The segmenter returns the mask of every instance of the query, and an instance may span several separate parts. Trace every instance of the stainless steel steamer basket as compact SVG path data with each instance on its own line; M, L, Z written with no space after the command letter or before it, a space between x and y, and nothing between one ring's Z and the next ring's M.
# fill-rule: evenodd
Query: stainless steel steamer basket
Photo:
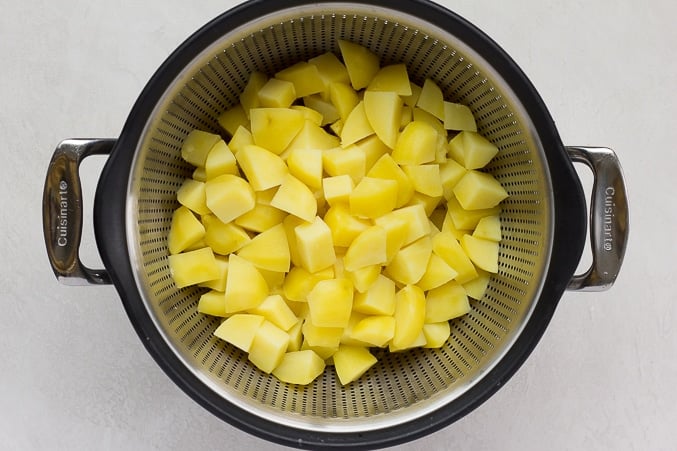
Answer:
M115 283L132 324L151 355L179 387L207 409L240 429L272 441L295 447L379 447L411 440L446 426L478 406L508 380L533 349L545 329L565 289L607 289L615 279L624 254L628 222L624 184L619 164L611 150L595 148L565 148L539 95L515 63L490 38L454 13L427 1L316 2L295 0L283 2L250 1L225 13L196 32L167 59L140 94L119 138L111 140L66 140L58 146L48 170L43 204L45 237L50 261L60 281L71 284ZM172 212L177 206L175 191L192 169L179 158L182 139L195 127L220 132L215 117L236 102L251 71L272 72L327 51L337 51L337 39L347 39L369 47L386 63L405 62L416 83L430 77L440 85L446 98L469 106L477 119L479 130L501 149L488 169L509 192L501 216L504 238L500 247L500 268L483 299L472 303L472 313L452 322L452 335L443 348L379 355L380 361L362 379L343 388L329 369L310 386L287 385L255 369L241 352L211 335L220 320L196 313L200 288L176 289L168 272L166 240ZM110 154L99 181L94 204L95 237L106 269L94 270L82 266L78 257L82 218L78 165L83 158L94 153ZM585 244L587 221L586 201L571 160L587 163L596 175L590 212L593 265L585 274L573 276Z

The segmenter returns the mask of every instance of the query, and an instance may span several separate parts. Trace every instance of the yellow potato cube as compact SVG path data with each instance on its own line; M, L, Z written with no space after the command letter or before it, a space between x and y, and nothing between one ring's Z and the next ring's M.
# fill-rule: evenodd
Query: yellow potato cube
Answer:
M398 191L396 203L396 208L406 205L410 200L414 193L414 189L407 175L402 170L398 164L394 161L390 154L383 154L374 164L366 174L367 177L391 180L396 180L398 187Z
M270 271L281 272L288 272L290 268L290 254L287 239L283 224L280 223L275 226L258 234L237 251L237 255L253 263L256 267Z
M382 227L376 226L371 226L358 235L352 242L345 255L343 261L345 270L350 272L355 271L368 266L386 264L386 231Z
M417 338L421 332L423 327L425 315L425 296L423 290L414 285L407 285L396 293L396 303L394 316L395 320L395 326L394 335L392 339L392 345L396 348L402 349L412 344Z
M313 125L322 126L323 122L323 114L311 108L307 107L303 105L293 105L289 108L301 111L304 115L306 122L310 122Z
M253 264L247 260L232 253L229 257L229 264L226 285L225 297L226 307L226 312L231 313L243 311L256 307L269 295L269 289L265 279Z
M440 88L430 79L426 79L423 86L416 105L421 109L430 113L440 120L444 120L445 116L443 94Z
M435 164L425 164L421 165L404 165L402 168L409 178L415 191L430 197L442 197L443 193L443 188L440 175L439 165Z
M240 126L247 128L249 127L249 119L241 104L239 103L223 112L217 119L220 126L232 137Z
M468 169L478 169L487 165L494 157L498 153L498 149L495 145L480 134L470 131L462 131L449 141L449 155L459 163Z
M251 132L255 144L264 148L278 155L284 151L294 138L302 129L306 121L303 112L287 108L255 108L250 111L251 125Z
M394 335L396 322L394 316L368 316L353 327L351 338L365 342L372 346L383 347L392 339Z
M371 91L367 90L364 94L364 103L365 113L369 122L375 133L388 147L395 148L398 138L402 111L403 101L397 93L389 91Z
M240 97L240 103L247 117L250 118L250 112L251 110L260 106L258 95L259 90L264 86L268 79L267 75L260 72L252 72Z
M422 90L422 87L414 83L410 82L411 95L403 96L404 104L412 108L415 107Z
M413 242L430 233L430 223L424 207L420 204L408 206L396 209L389 213L374 219L375 224L388 229L387 224L396 219L404 220L407 225L407 233L401 246L405 246Z
M304 342L314 350L318 347L334 349L338 347L343 333L343 328L339 327L323 327L314 325L310 318L306 318L302 327L302 330L304 338ZM304 349L303 344L301 349Z
M245 352L249 352L253 341L259 329L262 325L264 321L263 317L259 315L247 314L234 314L225 320L214 332L215 336L230 343Z
M434 253L431 253L425 272L421 278L417 283L417 286L423 290L426 291L436 288L454 279L458 274L458 272L447 264L443 259Z
M218 268L219 274L216 278L211 280L199 283L198 285L202 287L210 288L223 294L225 291L227 279L228 267L228 259L223 256L215 255L216 264Z
M387 214L376 219L375 223L386 230L386 263L390 263L395 255L401 248L404 244L409 234L409 225L406 219L403 218L396 215Z
M389 91L397 93L400 96L408 96L412 95L411 85L410 84L406 66L405 64L393 64L382 67L374 76L366 89L372 91Z
M272 271L264 269L257 268L262 276L265 280L269 288L269 294L283 294L283 284L287 273L285 272Z
M253 364L262 371L266 373L271 373L281 362L286 352L288 344L289 338L287 333L270 322L264 319L256 332L251 344L248 357Z
M182 142L181 155L184 160L193 165L199 167L204 167L207 156L212 147L222 138L219 135L199 130L192 130Z
M365 347L371 346L367 343L356 339L352 337L352 333L355 326L362 320L368 316L358 312L352 311L347 325L343 329L343 333L340 341L340 345L362 346Z
M205 182L206 204L209 208L222 222L227 223L233 220L254 208L255 204L255 195L253 190L247 181L237 176L229 174L225 174Z
M197 311L200 313L213 316L224 317L228 317L229 315L225 310L225 302L224 293L216 290L212 290L203 294L202 294L198 302Z
M426 296L425 323L436 323L450 320L469 313L471 308L469 302L466 292L463 286L454 281L451 281L441 286L433 289L428 292Z
M458 229L455 225L453 219L452 221L452 216L448 210L444 214L444 218L442 227L440 230L444 232L449 232L459 241L463 235L472 233L472 230L464 229ZM461 208L459 204L458 208Z
M317 327L342 328L346 326L350 317L353 301L353 287L352 282L348 279L340 278L319 281L310 292L307 297L311 323Z
M247 145L253 145L254 141L253 137L250 131L246 128L241 126L237 128L236 132L228 143L229 148L230 148L235 156L241 149Z
M419 165L435 161L438 136L437 132L432 126L425 122L414 120L407 125L402 132L399 137L392 153L392 157L394 161L401 165Z
M453 196L453 189L460 179L464 176L467 171L465 168L453 159L449 159L439 165L440 171L440 178L443 189L443 196L447 199Z
M344 122L341 131L341 145L345 147L369 136L374 134L375 132L367 117L364 102L360 101L350 113Z
M444 101L444 127L448 130L463 130L476 132L477 128L474 117L470 108L465 105Z
M310 350L316 353L327 365L333 365L332 357L338 349L338 344L334 346L314 346L309 344L307 340L303 340L300 350Z
M425 274L432 251L432 244L430 236L425 236L401 249L397 252L392 260L386 267L385 274L395 281L405 285L410 284L416 284Z
M311 148L295 148L289 154L286 161L291 174L312 189L316 190L322 188L322 177L323 173L322 160L323 156L321 151Z
M350 83L350 78L347 70L344 64L331 52L327 52L310 59L307 62L316 66L319 74L324 83L324 92L328 94L330 83L337 82L348 84Z
M308 222L312 222L317 214L317 201L312 191L302 182L288 173L284 178L280 187L271 202L271 206L291 214Z
M199 182L204 182L207 180L206 171L204 167L196 167L192 174L192 179Z
M205 183L190 179L185 179L182 185L177 191L177 201L181 204L200 215L210 214L210 210L208 207L206 197L206 187Z
M246 145L236 156L238 162L254 191L262 191L280 185L289 171L287 166L283 160L277 155L257 145Z
M322 162L324 170L328 175L332 176L349 175L354 183L358 183L365 175L365 166L366 158L364 153L358 148L352 147L344 148L339 147L322 151Z
M216 279L219 275L219 270L213 252L209 247L198 249L168 256L170 273L177 288L181 288L210 280Z
M491 216L487 216L480 219L472 235L478 238L499 242L502 238L500 218L497 214Z
M323 194L328 204L332 207L341 204L347 205L349 201L349 195L353 191L355 184L348 174L336 176L322 179Z
M249 310L249 313L260 315L281 329L287 331L297 324L298 319L280 295L271 295L265 299L256 307Z
M368 177L364 177L359 182L349 196L349 200L350 212L354 215L360 217L375 218L390 212L395 208L397 201L398 189L398 185L396 181L392 180Z
M496 206L503 200L508 197L508 194L501 184L490 174L474 170L470 170L458 181L453 190L455 196L461 206L466 210L479 210L491 208Z
M320 95L312 95L303 98L304 107L305 106L312 109L322 114L323 119L321 125L323 126L331 124L338 120L340 116L337 110L334 106L328 99L328 94L327 99L323 99Z
M424 122L433 127L437 132L438 136L446 137L446 131L442 121L432 114L418 107L414 107L412 110L413 121L418 122Z
M362 293L359 292L355 294L353 305L353 311L374 315L393 315L395 308L395 297L396 287L394 282L386 276L380 274L366 292Z
M352 281L355 289L359 293L364 293L374 284L381 272L381 265L377 264L368 266L352 271L345 271L345 276Z
M473 230L477 225L480 219L487 216L498 215L500 214L501 210L500 206L497 206L485 209L470 210L464 209L454 195L447 200L447 207L448 213L456 229L461 230Z
M348 117L360 100L356 91L350 86L344 83L334 82L329 85L329 99L338 112L339 116L342 121L346 121Z
M420 205L424 208L425 213L430 217L444 199L443 196L437 196L433 197L423 194L419 192L415 192L407 206Z
M309 272L313 273L327 268L333 265L336 259L330 227L319 217L315 217L312 222L299 225L295 228L295 235L301 266Z
M263 232L282 222L287 215L287 213L269 205L263 204L257 202L253 209L235 219L234 223L243 228L255 232Z
M324 217L324 221L330 229L334 246L345 247L349 247L355 238L361 233L368 229L371 225L369 221L364 219L358 218L352 215L347 205L339 203L328 209Z
M306 62L299 62L276 73L275 77L279 79L291 82L295 89L296 97L303 97L322 92L325 87L324 81L321 77L317 66Z
M281 158L288 159L290 152L299 148L303 149L324 150L334 148L340 146L340 141L338 137L331 134L326 131L320 126L311 121L306 118L304 125L297 135L293 139L281 155Z
M205 229L201 222L196 217L191 210L184 206L181 206L174 211L168 236L168 249L170 254L176 254L183 251L204 238L205 233Z
M296 92L293 83L276 78L271 78L264 84L258 92L259 105L262 107L281 108L286 108L290 107L296 98Z
M216 178L218 176L225 174L239 175L239 171L236 159L230 148L228 146L223 140L219 140L212 148L207 157L205 164L205 180Z
M291 261L292 265L299 267L301 266L301 261L298 249L298 245L296 239L295 228L299 225L308 223L307 222L293 215L289 215L282 221L287 237L287 241L289 246L290 256Z
M369 172L376 162L385 154L390 153L391 149L383 143L377 135L373 135L353 144L365 153L365 170Z
M380 70L380 64L378 56L365 47L358 44L343 40L338 41L341 54L349 76L352 87L357 91L368 86L374 76Z
M347 345L341 345L333 356L334 366L340 382L343 386L358 379L371 368L378 360L371 354L367 348Z
M463 284L477 277L477 272L472 262L455 237L449 232L442 232L432 237L433 252L444 260L451 267L456 270L458 274L455 279L458 283Z
M481 300L488 288L489 283L491 274L481 269L477 268L478 277L467 282L463 284L463 288L464 288L468 296L472 298L477 300Z
M395 346L392 341L388 345L388 351L392 353L397 352L408 350L413 348L422 347L426 345L427 341L422 329L422 327L415 340L401 347Z
M499 245L497 242L483 239L468 235L464 235L461 240L462 247L472 262L478 267L490 273L498 273L498 261Z
M227 255L238 250L250 240L250 238L246 231L239 226L232 223L225 223L213 215L207 215L202 217L202 222L205 227L205 234L204 238L205 244L211 248L216 253L223 255Z
M302 330L303 320L299 319L294 326L287 331L289 336L289 340L287 348L287 352L292 352L301 350L303 339L303 335Z
M450 326L449 322L445 321L444 322L425 324L423 326L423 333L426 339L426 344L422 347L429 348L441 348L446 342L450 336Z
M321 280L325 280L321 273L310 273L301 267L297 266L291 269L285 278L283 285L283 291L284 295L288 300L300 302L307 302L307 296L315 285Z
M325 368L325 362L318 354L310 350L299 350L286 353L277 367L272 372L273 375L283 382L301 385L308 385L319 376L322 374Z

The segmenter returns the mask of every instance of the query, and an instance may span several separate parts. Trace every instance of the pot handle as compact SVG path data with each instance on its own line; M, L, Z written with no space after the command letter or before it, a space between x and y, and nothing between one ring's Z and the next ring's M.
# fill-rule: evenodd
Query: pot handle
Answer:
M571 147L566 148L572 161L586 164L591 170L594 177L590 207L590 239L592 251L592 265L584 274L574 275L567 288L569 290L594 291L604 291L612 286L619 272L625 253L629 229L628 204L624 179L619 160L612 149L597 147Z
M90 269L82 264L79 257L79 250L82 232L82 197L81 186L78 170L82 160L91 155L110 155L116 139L69 139L61 142L57 147L50 162L47 172L43 195L43 231L48 255L53 271L60 282L67 285L89 285L112 284L108 272L104 269Z

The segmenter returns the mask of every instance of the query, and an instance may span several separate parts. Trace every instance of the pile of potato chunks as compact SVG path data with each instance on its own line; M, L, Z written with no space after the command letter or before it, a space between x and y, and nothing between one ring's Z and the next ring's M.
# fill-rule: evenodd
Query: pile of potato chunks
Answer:
M198 312L225 318L213 334L246 352L253 365L287 383L309 384L332 363L342 385L357 379L378 361L369 349L381 347L393 352L419 347L440 348L450 336L450 320L470 312L469 298L481 299L491 274L498 271L498 251L501 232L499 204L508 194L493 176L481 170L499 150L479 134L469 107L444 100L440 88L429 79L420 86L411 82L404 64L380 65L379 58L367 48L347 41L338 41L341 59L329 52L277 72L271 78L259 72L252 73L238 103L217 118L230 140L226 143L220 135L194 129L183 142L182 158L197 168L176 193L180 206L174 213L168 238L170 272L177 287L196 285L210 289L199 298Z

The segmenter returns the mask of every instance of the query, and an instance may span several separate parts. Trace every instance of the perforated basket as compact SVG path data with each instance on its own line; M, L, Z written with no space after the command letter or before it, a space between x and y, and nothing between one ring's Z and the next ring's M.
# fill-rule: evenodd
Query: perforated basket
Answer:
M244 430L273 441L297 447L347 446L354 447L385 446L415 438L447 425L473 409L505 383L533 349L544 330L565 287L608 287L616 276L623 254L627 224L622 177L613 154L606 150L565 149L539 96L517 66L496 44L469 23L441 7L424 1L295 2L249 2L224 14L195 33L163 65L142 92L118 140L67 140L57 149L48 174L45 192L45 232L50 258L58 276L65 282L115 283L134 326L153 357L179 386L211 412ZM470 106L481 133L499 147L499 153L487 168L510 193L502 205L499 272L492 276L485 298L473 302L470 314L451 322L451 337L441 349L419 349L397 353L375 351L379 361L360 380L342 387L331 368L309 386L288 385L250 365L244 353L212 335L220 320L197 312L196 305L203 288L176 289L168 269L167 236L176 202L176 190L194 170L180 158L181 142L195 128L221 133L216 117L237 102L251 72L270 73L328 51L338 53L337 40L346 39L368 47L381 58L381 64L404 62L414 83L431 77L442 89L446 99ZM604 187L595 187L594 207L608 200L599 194L607 186L613 187L612 259L599 257L588 273L573 278L585 241L587 208L571 159L583 160L604 176ZM70 215L69 225L80 221L77 164L91 153L110 153L95 198L95 232L106 270L84 269L77 256L80 226L60 226L59 218ZM605 237L603 221L594 221L591 233L595 245ZM599 264L616 265L612 270L598 271Z

